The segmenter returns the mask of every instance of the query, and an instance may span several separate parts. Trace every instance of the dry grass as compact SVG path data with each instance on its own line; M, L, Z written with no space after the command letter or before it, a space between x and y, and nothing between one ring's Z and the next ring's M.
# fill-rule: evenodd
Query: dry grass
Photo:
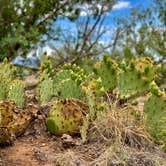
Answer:
M117 144L113 144L98 158L91 163L91 166L146 166L165 166L166 162L166 160L164 160L164 157L159 155L162 152L156 151L152 153L151 153L147 151L136 150L136 149L130 147Z
M81 166L87 166L87 164L85 160L80 156L73 151L69 150L68 150L63 153L59 153L59 154L55 156L55 165L58 166L76 166L81 164Z
M105 112L101 113L98 114L89 131L89 137L88 137L90 141L104 141L109 142L109 141L113 142L117 142L121 144L126 144L132 147L138 147L138 148L142 147L146 147L152 143L149 135L144 128L144 122L141 120L142 116L140 119L133 114L133 110L129 109L128 107L122 108L115 106L109 110Z

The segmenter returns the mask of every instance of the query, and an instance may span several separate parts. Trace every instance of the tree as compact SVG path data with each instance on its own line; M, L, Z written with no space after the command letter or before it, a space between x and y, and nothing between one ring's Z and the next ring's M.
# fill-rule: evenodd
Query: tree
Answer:
M142 56L147 55L158 56L159 59L163 60L166 56L166 42L165 44L166 38L166 1L154 0L153 0L151 6L145 9L139 8L133 8L128 18L122 18L118 19L117 26L121 29L122 35L119 35L117 45L121 45L122 49L127 47L131 49L136 56Z
M51 39L54 40L58 39L59 42L60 40L61 45L61 49L57 49L57 47L55 43L48 45L54 50L53 53L54 57L57 58L58 64L61 64L67 62L71 62L71 63L75 62L80 59L93 57L95 56L99 56L100 54L113 47L116 39L116 35L111 38L110 38L109 42L105 43L104 44L100 42L101 40L108 32L113 31L110 26L106 27L104 24L105 18L107 17L107 13L112 7L114 3L109 3L110 7L108 9L108 4L106 9L105 4L102 4L98 10L98 14L96 15L92 15L92 10L85 9L84 14L85 16L81 17L74 21L74 23L75 27L74 27L70 30L71 29L66 29L60 30L60 32L59 37L49 34ZM115 34L119 33L116 29ZM74 28L74 33L72 32L73 30Z
M52 23L60 16L66 16L72 20L76 19L80 13L80 6L84 5L85 3L92 6L92 10L94 15L98 15L99 12L98 9L99 4L108 4L109 0L61 0L59 1L51 0L0 0L0 51L0 60L2 60L5 56L11 59L17 56L17 55L26 56L27 51L34 47L36 43L45 41L44 35L49 34ZM114 1L114 0L111 1L111 6Z

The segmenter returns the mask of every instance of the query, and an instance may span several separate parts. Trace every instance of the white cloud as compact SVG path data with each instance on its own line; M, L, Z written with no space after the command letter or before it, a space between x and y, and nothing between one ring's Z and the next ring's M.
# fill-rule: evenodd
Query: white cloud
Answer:
M118 10L131 7L131 5L129 1L121 1L117 2L113 7L113 10Z
M80 16L87 16L88 15L86 11L81 11Z
M92 12L92 8L91 10L92 6L90 5L85 3L84 5L77 5L77 9L78 7L81 11L80 16L87 16L89 13L91 16Z
M89 4L85 3L82 5L77 5L76 7L80 9L80 11L81 9L80 16L85 16L92 15L94 11L93 12L94 8L94 5L96 4L91 3L93 4ZM101 4L97 4L96 6L100 12L101 8L102 10L102 5ZM107 11L108 10L108 6L104 6L104 10Z

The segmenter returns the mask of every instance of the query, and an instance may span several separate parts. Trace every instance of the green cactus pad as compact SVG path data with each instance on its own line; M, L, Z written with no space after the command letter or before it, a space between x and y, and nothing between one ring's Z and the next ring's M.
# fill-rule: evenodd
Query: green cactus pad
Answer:
M76 81L70 79L66 79L64 80L59 84L58 88L59 98L65 99L66 98L67 98L72 99L70 98L83 99L84 97L84 96L83 92L81 88L77 83Z
M149 132L154 138L157 143L162 143L166 144L166 94L164 93L159 93L161 94L160 96L153 94L151 94L151 95L145 103L144 106L144 110L146 117L146 123L147 129Z
M23 107L25 103L25 98L24 93L25 83L23 81L19 80L14 80L11 84L9 88L8 96L8 100L14 101L16 103L21 107Z
M165 94L163 93L165 92L162 92L154 81L150 84L150 92L154 95L159 97Z
M50 60L47 60L47 61L41 64L40 69L41 79L43 74L44 73L48 75L48 77L52 78L54 75L54 70Z
M155 75L155 72L153 68L153 65L149 58L139 58L139 59L131 61L130 62L129 64L125 64L123 61L121 66L122 71L119 73L118 78L118 88L120 93L120 97L123 98L129 98L133 96L141 94L149 90L149 86L150 82L154 79Z
M6 98L7 92L7 84L5 75L2 73L0 73L0 88L1 86L0 91L0 100L2 100Z
M86 75L84 74L84 70L77 66L75 65L68 64L64 65L64 67L65 68L57 72L54 78L53 83L54 91L54 95L59 97L60 98L64 99L65 98L72 98L83 99L84 95L80 86L81 83L86 79Z
M7 59L3 59L5 60L0 64L0 73L3 73L6 77L8 80L8 81L12 81L11 80L15 78L13 77L15 77L17 72L16 67L13 67L15 66L11 63L9 63Z
M10 87L10 85L16 76L17 72L16 68L13 64L8 62L7 59L3 59L5 60L1 63L0 64L0 88L1 86L0 93L0 99L6 99L8 91Z
M70 134L74 134L79 132L79 127L82 125L83 121L83 117L85 113L88 109L88 106L82 102L78 100L72 99L68 100L63 100L57 101L52 109L51 109L49 117L46 120L46 125L47 127L50 132L57 135L61 135L65 133Z
M52 117L50 117L46 119L46 124L49 131L53 134L57 132L58 130L58 126L56 124L56 119Z
M53 95L53 80L46 75L43 77L44 79L40 81L38 89L39 93L39 101L41 104L45 104L50 101Z
M101 78L102 82L103 85L106 91L111 91L116 87L117 83L117 71L118 73L117 64L109 57L110 56L106 54L103 56L103 60L100 62L96 63L93 70L96 76Z

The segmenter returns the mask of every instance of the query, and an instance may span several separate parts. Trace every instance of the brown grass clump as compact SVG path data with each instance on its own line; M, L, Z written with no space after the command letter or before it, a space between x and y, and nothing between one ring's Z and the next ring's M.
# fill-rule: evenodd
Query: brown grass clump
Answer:
M163 156L161 156L161 152L156 150L152 153L148 151L140 150L135 149L127 146L123 146L118 144L114 144L109 147L108 147L106 151L100 155L97 159L92 162L90 166L146 166L165 166L166 162Z
M144 123L142 119L141 115L140 115L130 108L128 107L122 108L114 107L106 112L102 112L98 113L97 117L93 123L92 126L89 131L89 141L105 141L110 142L108 141L114 142L118 142L122 144L126 144L133 147L137 147L139 148L143 147L147 147L147 145L151 145L151 142L150 137L144 128Z

